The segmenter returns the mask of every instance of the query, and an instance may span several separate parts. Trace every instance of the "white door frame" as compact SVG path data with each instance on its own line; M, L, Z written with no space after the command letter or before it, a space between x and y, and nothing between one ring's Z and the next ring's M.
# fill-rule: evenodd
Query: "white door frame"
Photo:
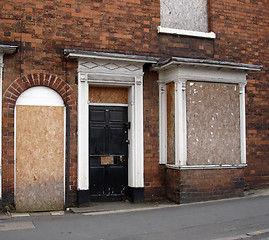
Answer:
M128 186L135 188L144 188L144 148L143 125L143 66L145 62L155 63L155 60L146 60L145 57L120 55L121 54L106 54L72 53L67 54L69 58L78 58L78 190L89 190L89 109L89 85L128 87L128 119L131 123L131 127L128 133L130 144L129 143L128 162Z

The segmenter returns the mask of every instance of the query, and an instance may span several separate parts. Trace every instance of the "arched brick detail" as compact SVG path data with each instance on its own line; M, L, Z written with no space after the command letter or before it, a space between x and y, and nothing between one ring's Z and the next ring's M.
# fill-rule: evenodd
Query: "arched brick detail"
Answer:
M17 79L11 83L9 87L6 90L3 96L3 108L15 109L14 108L17 100L21 93L27 89L31 87L38 86L45 86L50 88L54 90L58 93L59 93L65 103L71 106L75 104L75 96L74 96L72 87L67 83L60 78L54 75L41 73L36 73L32 74L29 74Z
M3 97L2 120L2 185L2 199L4 205L8 205L14 203L14 186L15 182L14 173L14 148L15 144L14 133L15 132L14 125L14 110L17 100L21 93L30 88L36 86L45 86L50 88L56 91L62 98L64 102L70 106L75 108L76 101L76 97L73 90L71 86L60 78L54 75L41 73L35 73L33 74L26 75L17 79L11 83L4 93Z

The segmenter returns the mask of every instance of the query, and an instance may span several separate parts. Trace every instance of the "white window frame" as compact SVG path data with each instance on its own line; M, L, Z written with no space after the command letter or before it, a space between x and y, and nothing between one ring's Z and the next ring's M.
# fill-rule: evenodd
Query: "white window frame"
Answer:
M159 149L160 155L159 164L165 164L169 167L185 169L189 169L196 168L200 169L207 168L236 168L246 166L246 133L245 110L245 87L247 83L246 77L249 70L259 71L262 66L212 61L193 59L170 58L172 59L164 61L164 62L153 67L153 70L157 70L159 73L159 99L160 103L159 114L159 128L160 144ZM187 131L186 108L186 81L194 81L220 83L231 83L239 86L240 116L240 138L241 160L241 164L223 165L203 165L187 166ZM175 163L174 165L167 164L167 112L166 108L167 100L166 85L174 81L175 86L174 90L175 102Z

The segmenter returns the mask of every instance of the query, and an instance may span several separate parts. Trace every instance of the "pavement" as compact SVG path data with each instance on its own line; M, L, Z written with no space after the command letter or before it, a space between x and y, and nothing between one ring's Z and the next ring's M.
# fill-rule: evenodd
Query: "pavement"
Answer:
M170 208L180 206L177 204L168 200L162 200L164 201L150 202L136 203L132 203L128 201L114 202L97 202L91 203L86 207L75 207L67 208L66 211L53 211L41 212L19 213L13 213L9 212L5 213L0 213L0 220L8 218L20 217L37 216L44 216L49 215L54 216L63 215L67 213L70 213L86 215L99 215L115 213L120 213L140 211L159 209L166 208ZM243 198L248 198L264 196L269 196L269 189L262 189L258 190L254 190L246 191ZM209 201L203 203L222 201L232 200L237 198L233 198L229 199L225 199ZM181 204L180 205L201 204L201 202Z
M42 240L52 239L63 240L82 240L86 239L97 240L178 240L237 240L241 239L250 240L269 240L269 189L246 192L245 197L195 203L187 204L176 204L172 202L166 201L135 204L128 202L100 203L91 203L89 206L81 208L71 208L64 211L39 212L31 213L10 213L5 215L1 215L0 222L0 239L11 240L23 240L21 239L33 240L37 239Z
M135 203L135 204L128 201L118 202L104 202L90 203L90 205L86 207L76 207L68 209L68 211L70 211L74 213L79 213L85 215L97 215L115 213L131 212L138 211L152 210L156 209L169 208L179 206L179 204L177 204L168 200L162 200L164 201L153 202ZM246 191L244 197L245 198L265 196L269 196L269 189L263 189L259 190L256 190ZM225 201L234 199L236 198L233 198L229 199L225 199L210 201L206 201L208 202ZM194 203L180 204L181 205L200 204L202 202L198 202Z

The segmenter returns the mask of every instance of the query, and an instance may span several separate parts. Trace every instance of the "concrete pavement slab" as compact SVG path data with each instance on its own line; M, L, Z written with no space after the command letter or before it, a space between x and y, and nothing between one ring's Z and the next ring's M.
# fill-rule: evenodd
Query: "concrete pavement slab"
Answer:
M0 231L4 231L17 230L27 229L31 229L35 228L34 223L33 225L32 221L26 221L22 222L8 222L0 223Z
M11 213L11 217L28 217L31 215L28 213Z

